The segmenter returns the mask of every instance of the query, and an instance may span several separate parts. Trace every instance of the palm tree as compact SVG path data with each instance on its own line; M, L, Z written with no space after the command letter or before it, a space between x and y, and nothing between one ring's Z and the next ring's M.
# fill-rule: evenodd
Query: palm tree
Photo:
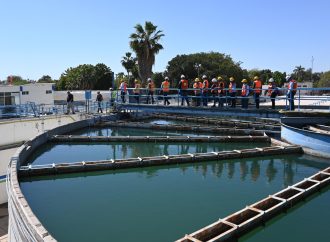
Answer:
M124 57L123 55L121 62L122 66L126 69L128 76L128 81L130 81L130 74L131 72L133 76L133 71L135 67L136 63L136 58L132 57L132 53L131 52L127 52L126 52Z
M298 80L298 81L302 81L302 77L305 70L305 68L300 65L301 66L296 66L294 70L293 71L295 74Z
M135 33L130 35L130 40L131 38L130 45L131 49L135 52L138 60L138 68L139 76L144 84L149 76L150 78L152 74L152 67L155 62L155 55L159 53L159 52L163 47L159 42L164 35L161 30L157 31L157 27L150 22L146 20L144 28L140 23L135 26Z

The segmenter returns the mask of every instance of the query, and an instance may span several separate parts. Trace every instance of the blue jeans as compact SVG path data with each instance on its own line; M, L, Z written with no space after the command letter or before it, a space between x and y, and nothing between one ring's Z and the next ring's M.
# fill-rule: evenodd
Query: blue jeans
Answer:
M294 97L295 93L292 92L294 91L290 91L287 96L288 97L289 105L289 110L293 111L294 109L295 111L294 101Z

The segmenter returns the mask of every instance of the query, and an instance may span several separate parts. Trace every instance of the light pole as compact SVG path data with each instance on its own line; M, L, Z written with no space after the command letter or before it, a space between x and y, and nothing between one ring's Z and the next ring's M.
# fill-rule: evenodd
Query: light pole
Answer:
M195 62L194 67L197 71L198 73L198 79L200 75L199 76L200 70L202 65L198 63L196 63Z

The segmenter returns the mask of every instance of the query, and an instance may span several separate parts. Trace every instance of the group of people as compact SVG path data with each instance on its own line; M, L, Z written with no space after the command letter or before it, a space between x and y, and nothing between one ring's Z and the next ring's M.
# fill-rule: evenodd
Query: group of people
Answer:
M238 91L234 77L230 77L228 86L227 88L222 77L214 78L209 82L207 76L203 74L202 79L196 78L192 86L192 106L208 106L209 100L213 101L212 107L216 107L217 103L219 107L223 107L226 101L231 108L235 108ZM258 76L254 76L252 86L249 86L247 78L241 81L242 85L240 93L241 104L243 109L248 109L249 97L253 92L256 110L260 108L260 96L262 93L262 82ZM177 87L181 98L181 105L183 106L185 101L187 106L190 106L189 95L189 83L185 76L181 75L180 80ZM288 83L287 90L287 95L289 103L289 110L294 110L294 98L297 88L297 83L291 76L287 76L286 79ZM268 87L263 94L269 96L272 104L272 109L275 109L275 101L278 94L279 96L279 90L276 85L274 79L270 78L268 82ZM152 79L148 77L146 88L146 104L154 104L155 85ZM169 97L170 89L170 82L168 77L165 78L160 87L161 93L164 101L164 105L170 105ZM134 84L133 95L139 105L142 86L138 80L135 80ZM119 89L122 103L126 103L126 99L128 84L122 79ZM67 92L67 113L71 110L74 115L73 96L70 92ZM98 108L97 112L103 113L102 106L103 97L101 93L97 91L96 101L98 104Z

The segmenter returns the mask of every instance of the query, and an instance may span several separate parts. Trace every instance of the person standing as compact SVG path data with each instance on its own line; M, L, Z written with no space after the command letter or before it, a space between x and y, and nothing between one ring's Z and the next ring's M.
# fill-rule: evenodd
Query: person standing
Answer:
M290 111L294 111L295 110L294 101L294 97L296 93L297 89L297 83L293 78L293 77L288 75L286 78L287 82L289 82L288 84L288 88L287 95L289 102L289 109Z
M122 103L125 103L126 101L127 85L127 82L126 84L125 80L121 80L120 89L121 93L121 97Z
M213 78L212 81L211 90L212 98L214 102L213 106L211 107L216 107L216 103L219 101L218 98L218 82L216 78Z
M203 106L207 106L208 104L208 93L209 83L206 75L203 75L202 77L203 81L202 86L203 104Z
M242 107L243 109L247 109L248 108L249 98L248 98L249 96L250 88L248 84L247 85L247 81L248 80L244 79L242 81L241 98L242 96Z
M194 85L193 83L194 95L194 99L193 99L195 107L196 106L200 106L201 100L201 95L202 83L201 83L199 78L195 78Z
M163 81L161 85L161 89L163 93L164 103L164 105L170 105L170 103L168 99L168 97L170 86L169 78L167 77L165 77L165 81Z
M149 104L149 99L151 96L151 101L153 105L154 103L154 96L153 98L155 88L154 83L151 78L148 78L147 89L147 98L146 103Z
M268 90L264 91L268 93L266 94L271 97L270 98L272 103L272 109L275 109L275 99L278 94L278 88L277 88L273 78L270 78L268 82Z
M140 102L140 93L141 85L137 79L135 79L134 83L135 83L133 91L136 102L138 105Z
M103 97L101 93L100 95L100 91L97 92L96 100L98 104L98 107L97 112L103 113L102 106Z
M262 83L258 76L255 76L254 78L253 87L254 93L254 97L255 101L256 109L259 109L260 100L260 96L262 89Z
M221 76L220 76L217 78L218 82L218 89L219 103L219 107L223 107L224 105L224 101L223 97L225 94L225 84Z
M186 102L188 107L189 105L188 92L187 88L188 90L188 81L183 74L182 76L181 74L181 79L178 85L179 91L179 93L182 99L181 101L181 105L182 107L184 103L184 99Z
M71 94L69 90L67 93L67 113L65 114L69 114L70 112L70 108L72 112L72 114L75 114L74 107L74 97L72 93Z
M234 108L236 107L236 85L234 77L230 77L229 91L231 103L231 107Z

